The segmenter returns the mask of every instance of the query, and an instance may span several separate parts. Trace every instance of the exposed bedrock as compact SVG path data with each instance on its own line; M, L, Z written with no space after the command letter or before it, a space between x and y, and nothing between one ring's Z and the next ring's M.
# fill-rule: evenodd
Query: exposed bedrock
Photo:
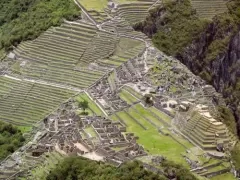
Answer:
M216 37L217 27L216 23L211 23L205 31L200 35L198 39L185 48L183 52L176 55L177 59L178 59L187 66L190 70L196 74L201 75L204 79L209 81L213 85L217 91L222 93L225 98L227 98L227 103L231 108L234 112L238 123L238 135L240 130L240 114L238 109L239 99L240 101L239 91L237 85L238 79L240 76L240 67L239 69L240 61L240 30L231 37L225 52L218 54L216 58L210 62L205 60L209 46L219 37ZM210 76L205 78L203 72L205 72ZM229 29L226 35L232 33L230 32L234 30Z

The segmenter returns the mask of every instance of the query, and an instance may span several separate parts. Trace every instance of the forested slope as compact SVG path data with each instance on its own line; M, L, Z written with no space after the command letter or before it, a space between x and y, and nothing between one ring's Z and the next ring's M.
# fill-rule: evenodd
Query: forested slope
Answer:
M15 46L23 40L27 40L36 38L39 34L47 29L52 26L60 25L64 18L67 19L72 20L80 16L80 11L77 7L72 0L11 0L1 0L0 9L0 49L4 48L8 49L11 45L15 45Z
M157 175L150 171L146 170L141 162L137 161L128 162L124 164L117 168L117 167L101 162L94 161L80 157L70 157L64 159L64 161L59 164L52 170L50 172L46 179L49 180L58 180L73 179L77 179L108 180L140 180L138 179L145 180L162 180L173 179L175 178L181 180L196 180L195 176L190 173L189 170L185 169L179 165L177 165L172 162L166 160L162 162L161 167L162 165L162 175Z
M8 155L12 153L20 147L22 146L25 140L20 130L10 124L6 123L0 121L0 160L1 160L8 156Z

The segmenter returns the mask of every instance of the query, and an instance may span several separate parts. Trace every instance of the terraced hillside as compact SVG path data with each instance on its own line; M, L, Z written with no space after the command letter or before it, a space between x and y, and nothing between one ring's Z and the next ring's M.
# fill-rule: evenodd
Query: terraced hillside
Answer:
M52 86L42 84L29 82L18 80L12 79L5 77L1 76L0 79L0 120L8 122L16 125L23 126L30 126L46 117L49 113L57 108L61 103L65 101L75 93L73 91L60 88Z
M63 102L69 98L74 94L90 86L96 82L106 73L126 62L131 59L137 56L144 51L145 43L139 40L131 39L127 37L119 37L115 32L99 29L90 22L79 20L74 22L65 22L59 27L53 27L42 34L36 39L32 41L27 41L22 43L9 54L1 63L2 84L4 84L0 93L2 99L1 120L24 126L30 126L36 122L41 120ZM133 32L131 27L129 33ZM118 21L123 23L123 20Z
M162 172L161 162L155 162L152 157L156 156L174 161L193 172L197 176L209 177L217 176L222 173L230 172L231 165L228 161L228 152L226 146L230 147L236 140L233 138L223 143L219 149L220 142L211 145L212 154L206 149L199 147L200 143L189 140L187 135L178 129L178 113L183 112L188 114L184 117L191 117L186 111L199 104L207 104L206 111L212 114L217 119L214 123L219 124L220 118L215 113L213 98L224 104L221 97L203 81L194 75L184 66L173 58L167 56L153 47L150 40L142 33L134 31L131 24L144 19L150 9L160 4L160 1L146 0L136 1L118 0L112 1L107 5L108 1L91 1L79 0L75 2L81 9L83 18L73 22L65 21L60 27L53 27L41 34L36 40L23 42L11 52L1 61L0 72L0 102L0 119L21 126L31 126L40 120L39 126L35 130L35 136L18 151L4 161L0 163L0 179L16 178L17 176L27 179L36 179L46 176L53 167L66 155L77 155L96 160L102 160L117 166L129 160L138 159L147 164L146 168L153 167L158 172ZM214 134L213 129L208 129L212 136L218 136L218 140L227 139L229 135L224 133L224 137ZM186 120L188 124L186 133L191 131L191 121ZM88 101L88 108L80 106L83 101ZM200 131L199 135L204 137L205 133ZM226 126L221 126L221 130L216 133L221 132ZM176 177L176 173L172 172L172 176ZM215 157L220 154L220 159ZM217 147L221 152L217 153Z
M215 15L223 13L227 11L227 7L226 5L227 1L223 0L191 0L193 8L196 9L198 15L199 14L200 19L201 18L212 19Z
M138 1L127 3L119 4L115 14L116 15L123 17L126 20L131 24L135 24L136 22L143 21L148 14L148 11L155 5L155 1L149 1L145 0L147 1Z
M39 79L54 83L64 84L72 87L81 88L86 88L94 82L104 74L103 72L93 70L90 72L83 68L81 69L75 70L76 64L81 64L81 67L92 62L91 59L85 57L88 51L94 52L90 45L97 35L97 29L92 25L87 24L83 23L65 23L60 27L55 27L50 29L44 33L38 38L36 40L22 43L13 52L16 56L17 60L11 68L12 72L17 76L27 78L38 80Z

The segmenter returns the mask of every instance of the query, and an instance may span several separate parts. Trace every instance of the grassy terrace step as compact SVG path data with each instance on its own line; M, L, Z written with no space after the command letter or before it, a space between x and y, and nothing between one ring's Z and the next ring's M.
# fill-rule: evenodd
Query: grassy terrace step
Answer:
M100 66L105 66L115 68L121 65L123 63L120 62L112 61L108 59L104 59L102 60L98 60L98 64L102 65Z
M55 43L51 43L48 39L44 41L38 40L39 41L35 41L31 45L27 45L32 47L30 48L41 48L49 50L54 51L61 53L64 51L66 51L66 54L72 55L76 56L77 54L78 56L81 55L84 50L83 48L82 51L78 48L81 48L81 46L73 47L75 46L70 47L72 46L69 47L70 44L65 44L65 46L62 42L61 44ZM27 46L23 47L26 48L26 47Z
M95 34L97 32L97 28L94 26L90 27L92 26L84 26L77 24L73 24L75 23L69 24L66 23L62 25L62 27L66 27L72 29L72 30L81 31L86 32L84 33Z
M171 124L171 120L172 118L163 112L162 112L156 108L154 107L150 107L149 110L154 113L167 123L167 124Z
M128 114L129 114L137 120L140 122L138 123L140 123L148 130L155 128L157 127L155 127L146 119L142 116L136 112L134 108L130 108L127 110Z
M56 47L56 49L47 49L47 46L43 47L36 47L32 46L31 50L27 51L26 51L23 53L34 54L35 56L39 56L41 55L47 59L52 58L50 57L55 58L55 57L58 58L69 61L70 64L72 60L73 62L75 58L76 59L80 56L82 55L80 54L79 53L78 57L76 53L72 53L60 51L58 51ZM39 52L39 48L41 48L41 52Z
M73 51L81 51L81 52L85 50L86 46L80 43L74 43L74 41L70 41L64 40L51 38L50 39L42 36L43 37L39 38L35 41L33 41L37 44L35 45L44 45L44 44L48 46L56 46L56 47L65 49Z
M158 119L152 115L153 114L141 105L139 104L135 105L133 107L137 113L141 115L146 119L147 119L156 125L156 128L164 126L163 125L163 123Z
M36 74L36 72L42 73L40 75L40 77L48 76L47 77L53 76L54 80L56 78L60 78L57 76L58 77L54 77L55 75L64 76L73 78L76 77L79 81L79 82L83 81L84 82L90 82L98 80L101 76L94 76L90 74L87 73L87 70L85 74L84 71L76 71L69 69L63 69L58 72L54 70L56 69L54 68L45 69L43 73L40 68L36 68L32 67L31 66L29 74L30 73L34 70Z
M129 93L123 89L122 89L119 94L120 98L125 101L129 104L132 104L139 101L138 99L137 99Z
M38 39L39 39L43 38L48 39L52 41L68 42L69 42L74 45L80 45L78 44L85 45L89 43L87 42L80 41L77 39L65 36L55 35L57 34L49 33L45 32L45 33L41 35Z
M54 29L51 29L47 31L43 34L45 35L57 37L61 37L59 38L63 37L64 39L64 37L69 39L73 39L77 41L81 41L86 44L92 39L90 38L84 38L83 35L79 34L74 34L73 31L69 31L71 32L67 31L63 32L64 31L58 31Z
M91 137L97 137L97 133L95 131L92 126L90 126L84 129L84 130L86 133L90 134Z
M201 0L193 0L191 1L193 8L195 8L196 9L199 16L203 18L207 18L211 19L212 17L216 15L224 12L227 11L227 6L226 4L227 2L223 0L207 0L209 1Z
M57 27L51 31L54 33L62 33L64 36L64 34L68 34L73 36L80 37L84 40L88 40L92 38L93 37L95 33L93 34L89 34L83 31L79 31L71 29L70 29L67 27Z

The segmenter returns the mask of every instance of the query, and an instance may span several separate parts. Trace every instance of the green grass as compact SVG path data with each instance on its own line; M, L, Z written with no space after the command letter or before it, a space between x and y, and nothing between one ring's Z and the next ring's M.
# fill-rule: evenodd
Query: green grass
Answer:
M146 151L151 154L156 154L165 156L170 160L172 160L178 163L180 163L187 167L188 166L185 160L182 158L181 153L185 152L186 150L184 147L175 141L169 136L166 136L159 134L158 130L154 127L149 124L150 123L145 123L145 125L150 128L147 130L143 130L143 128L136 123L131 117L124 112L118 112L119 117L127 124L127 130L128 132L132 132L137 136L139 137L138 142L139 144L143 145Z
M137 113L139 113L143 116L147 118L151 121L156 125L159 127L162 127L163 125L163 123L155 117L153 115L152 117L152 112L151 112L142 106L143 105L138 104L133 107L139 112Z
M94 115L92 111L90 109L86 109L85 112L88 112L87 116L93 116ZM83 110L79 109L78 108L77 113L78 115L83 116L85 116L81 113L83 113Z
M79 102L84 100L88 101L89 108L97 115L100 116L104 116L104 115L100 108L89 98L87 94L83 93L81 94L75 99Z
M92 126L87 127L85 130L84 128L85 132L89 133L92 137L96 137L97 135Z
M28 126L18 126L17 125L18 129L20 129L22 133L26 133L31 131L32 129L32 127Z
M60 155L60 154L56 152L51 152L53 153L49 153L49 156L44 163L37 167L32 170L31 169L30 175L31 173L31 177L28 177L33 180L38 179L46 179L46 178L48 174L47 172L48 172L56 166L55 163L58 163L63 160L64 157Z
M113 121L118 121L118 119L116 115L113 115L109 118Z
M123 100L127 102L129 104L133 104L133 103L138 101L138 99L137 99L129 93L123 89L122 89L120 93L119 92L119 97Z
M166 122L166 123L171 124L171 118L169 116L155 108L156 107L150 107L149 109L162 119Z
M81 4L83 6L88 10L90 10L103 11L105 7L106 9L108 1L109 0L78 0Z
M144 97L139 93L135 91L135 90L128 86L124 86L124 88L123 89L127 91L136 97L136 98L141 99Z
M209 179L211 180L236 180L236 179L232 173L226 173L216 176L213 177Z

